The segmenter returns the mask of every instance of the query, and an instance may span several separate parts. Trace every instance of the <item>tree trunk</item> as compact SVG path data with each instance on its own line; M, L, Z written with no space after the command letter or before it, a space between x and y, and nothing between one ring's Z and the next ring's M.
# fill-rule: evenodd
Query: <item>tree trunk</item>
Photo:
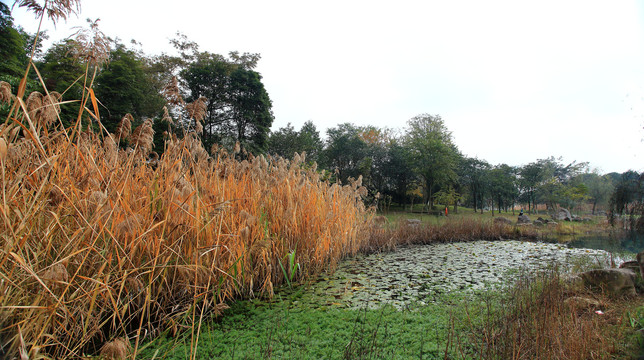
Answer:
M484 209L483 203L484 199L483 201L483 194L480 194L480 199L479 197L480 203L480 214L483 214L483 207Z

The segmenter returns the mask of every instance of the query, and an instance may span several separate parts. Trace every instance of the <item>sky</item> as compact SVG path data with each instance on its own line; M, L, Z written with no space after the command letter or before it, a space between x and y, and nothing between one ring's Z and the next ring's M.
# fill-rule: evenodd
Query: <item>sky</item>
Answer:
M607 1L496 1L330 0L322 1L248 0L222 1L111 0L107 1L84 0L79 14L54 26L47 20L43 25L50 35L50 43L73 34L72 26L86 26L85 18L98 19L102 32L127 44L135 38L147 54L173 53L169 40L179 31L200 45L200 50L222 54L234 51L262 54L257 69L273 103L273 131L290 123L297 129L311 119L324 137L326 129L345 122L404 130L408 119L421 114L440 115L462 154L494 164L524 165L550 156L561 157L563 162L588 162L602 173L644 170L644 2L633 0ZM33 15L16 6L13 12L15 23L35 33L38 24Z

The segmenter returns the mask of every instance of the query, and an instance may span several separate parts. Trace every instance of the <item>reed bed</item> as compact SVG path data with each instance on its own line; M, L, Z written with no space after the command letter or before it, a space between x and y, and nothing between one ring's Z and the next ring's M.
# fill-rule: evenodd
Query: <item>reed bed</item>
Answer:
M260 156L230 154L217 148L209 155L194 132L181 137L168 136L165 153L158 159L148 158L153 132L150 119L131 131L131 117L123 120L117 134L63 129L56 121L58 96L14 113L0 129L1 186L0 201L2 248L0 255L0 356L21 357L77 358L100 353L117 357L134 354L141 341L164 332L191 331L194 348L198 343L201 320L207 316L220 313L231 299L256 296L272 296L275 286L320 273L344 256L356 253L368 241L369 213L360 198L367 192L358 182L343 186L322 181L314 166L306 166L303 154L292 161ZM121 149L118 144L127 137L132 148Z
M459 217L452 219L448 219L438 224L417 224L404 219L388 227L384 222L377 224L376 220L370 230L370 241L364 245L363 251L369 252L395 249L398 245L425 244L444 242L486 240L523 239L536 240L540 234L532 227L517 226L494 222L488 219L481 219L469 217Z
M564 285L559 273L556 269L533 276L525 274L518 283L499 299L486 298L483 313L472 316L482 320L477 322L470 320L470 335L460 339L459 350L474 358L495 359L600 359L629 358L628 353L636 348L632 344L628 344L626 340L628 329L623 317L624 308L633 307L633 300L600 298L605 313L595 313L592 307L579 306L564 301L573 294Z

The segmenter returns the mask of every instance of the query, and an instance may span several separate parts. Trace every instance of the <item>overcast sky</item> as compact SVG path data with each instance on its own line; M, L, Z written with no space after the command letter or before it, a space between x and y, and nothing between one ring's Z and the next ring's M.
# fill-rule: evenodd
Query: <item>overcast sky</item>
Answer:
M462 153L496 164L523 165L548 156L563 157L565 162L586 161L603 172L644 171L644 4L638 1L386 1L327 0L323 1L242 0L222 1L111 0L107 1L84 0L80 15L54 27L48 21L44 25L54 41L71 35L70 26L85 25L85 18L100 19L102 32L127 44L131 38L141 42L146 53L173 52L167 41L179 30L200 45L200 50L223 54L233 51L262 53L258 68L272 101L275 118L273 131L290 123L298 130L306 120L312 120L324 136L326 129L345 122L401 129L411 117L424 113L441 115ZM38 25L32 14L16 8L13 14L17 24L33 33Z

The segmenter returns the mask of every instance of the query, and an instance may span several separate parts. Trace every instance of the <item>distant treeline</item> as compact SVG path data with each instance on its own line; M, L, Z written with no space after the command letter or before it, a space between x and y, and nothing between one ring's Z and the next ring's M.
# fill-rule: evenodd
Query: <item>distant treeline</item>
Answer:
M14 23L8 6L0 2L0 79L17 89L33 51L37 72L30 71L25 92L57 92L62 94L61 120L65 125L79 113L79 101L64 103L71 99L79 99L90 84L83 83L88 63L102 56L106 60L92 78L95 95L99 103L100 122L87 121L87 125L114 133L123 117L131 117L134 127L148 119L153 120L154 150L158 156L164 152L164 138L195 129L205 149L224 148L232 151L238 143L244 154L269 154L290 158L305 151L308 167L315 161L327 180L345 182L362 177L362 182L369 190L368 202L382 209L395 205L407 205L406 209L427 210L438 204L452 206L464 205L478 210L509 211L519 204L531 212L540 203L551 209L561 206L575 210L584 205L593 213L599 208L619 213L627 211L629 205L642 200L640 174L633 172L602 174L590 170L587 163L562 163L561 158L547 157L519 167L505 164L491 164L483 159L464 156L453 142L451 133L439 115L422 114L410 119L404 129L377 128L346 123L329 128L324 139L310 120L297 130L290 124L271 133L273 120L272 103L256 69L260 54L232 52L225 56L200 50L198 45L180 34L170 42L178 55L145 55L136 42L126 45L101 33L96 22L90 22L88 33L56 43L46 50L42 48L43 33L37 38ZM103 53L91 58L80 56L84 41L103 42ZM10 107L0 104L0 114L5 119Z

